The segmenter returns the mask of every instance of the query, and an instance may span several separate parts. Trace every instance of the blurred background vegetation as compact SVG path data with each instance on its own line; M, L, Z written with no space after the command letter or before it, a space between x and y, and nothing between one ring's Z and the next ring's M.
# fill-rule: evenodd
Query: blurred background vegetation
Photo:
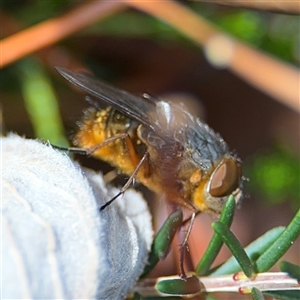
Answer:
M274 226L288 224L299 207L300 198L299 111L275 99L237 75L228 68L217 68L209 63L202 48L198 46L175 28L153 16L124 5L104 19L100 18L89 25L44 48L6 64L1 71L1 93L4 134L12 131L30 138L39 138L60 145L67 145L76 127L76 122L88 105L84 100L84 95L67 84L55 70L54 66L92 70L97 76L138 95L146 92L154 96L192 98L201 105L200 116L217 131L238 154L244 162L245 178L245 197L232 228L244 245ZM271 56L277 61L291 68L298 68L300 59L299 11L293 9L229 6L213 3L180 1L184 6L234 37ZM27 0L23 1L1 1L1 38L4 39L29 27L66 14L76 8L80 12L81 5L86 5L86 1L68 1ZM289 261L299 264L299 238L297 244L287 253ZM32 43L41 38L47 38L48 31L28 40L20 39L17 48ZM85 161L86 165L105 170L109 168L90 159ZM198 244L195 256L199 259L205 246ZM204 236L209 225L202 224L202 231L196 234ZM265 66L252 65L254 73ZM164 205L158 202L149 201L156 204L159 212ZM223 257L230 255L224 250ZM283 84L281 89L289 89ZM275 75L269 72L270 79ZM174 271L167 268L164 272Z

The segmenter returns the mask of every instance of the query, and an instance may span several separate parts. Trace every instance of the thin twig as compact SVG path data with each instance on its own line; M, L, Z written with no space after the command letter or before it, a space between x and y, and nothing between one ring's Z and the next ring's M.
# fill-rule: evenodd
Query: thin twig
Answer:
M158 6L156 1L145 1L123 0L131 6L147 13L171 25L198 44L203 47L210 62L218 67L226 67L260 90L296 111L300 112L299 97L300 74L297 68L282 62L237 40L218 29L203 18L184 6L174 1L161 1ZM218 57L214 56L217 52Z
M53 44L79 30L88 26L96 21L109 16L125 7L123 3L118 1L102 1L104 2L94 1L76 8L60 17L48 20L37 25L17 33L4 39L0 44L1 54L0 68L4 67L22 57L45 47Z
M254 0L248 1L226 0L187 0L190 2L201 2L208 3L206 2L213 3L231 6L248 9L263 10L283 13L298 14L300 13L300 8L299 1L268 1Z

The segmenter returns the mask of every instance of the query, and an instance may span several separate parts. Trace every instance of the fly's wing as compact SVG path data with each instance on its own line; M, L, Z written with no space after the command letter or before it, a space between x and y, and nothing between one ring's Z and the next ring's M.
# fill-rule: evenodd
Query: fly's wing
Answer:
M87 74L75 72L61 68L55 68L64 78L90 95L95 97L96 103L104 102L115 109L142 124L149 130L153 132L164 141L165 144L171 145L176 142L188 149L196 163L206 160L212 162L221 156L226 150L225 142L217 135L205 124L200 122L196 117L191 114L185 105L167 102L162 100L157 100L147 95L140 97L135 96L125 91L111 86ZM162 144L159 140L158 144Z
M164 138L161 128L155 125L155 111L156 103L153 99L138 97L131 94L123 90L111 86L97 79L90 75L56 67L57 71L67 80L90 95L93 96L117 110L130 118L134 119L153 131L162 138Z

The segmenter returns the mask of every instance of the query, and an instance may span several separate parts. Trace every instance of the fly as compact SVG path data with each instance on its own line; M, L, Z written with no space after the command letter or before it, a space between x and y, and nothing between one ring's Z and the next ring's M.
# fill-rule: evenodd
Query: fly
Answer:
M109 163L123 173L129 176L128 181L116 196L99 209L104 209L119 196L124 193L135 179L165 199L190 210L192 214L187 233L180 250L180 270L182 278L186 277L183 265L185 250L190 232L197 212L209 212L219 215L228 196L233 193L237 203L242 198L242 172L241 161L230 152L227 145L220 135L215 132L187 109L183 103L178 104L152 98L148 95L138 97L120 89L111 86L87 74L74 72L61 68L57 68L58 72L67 80L93 97L94 107L89 108L85 113L73 142L75 146L80 148L95 157ZM100 104L104 103L108 105L106 109L100 109Z

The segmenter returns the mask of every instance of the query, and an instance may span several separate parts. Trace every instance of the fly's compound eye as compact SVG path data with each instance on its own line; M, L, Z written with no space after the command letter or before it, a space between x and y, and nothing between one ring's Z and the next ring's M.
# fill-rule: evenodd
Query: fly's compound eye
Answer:
M232 159L229 159L224 161L220 164L212 175L209 187L209 194L214 197L221 197L228 196L239 187L239 183L241 178L241 164L237 162Z

